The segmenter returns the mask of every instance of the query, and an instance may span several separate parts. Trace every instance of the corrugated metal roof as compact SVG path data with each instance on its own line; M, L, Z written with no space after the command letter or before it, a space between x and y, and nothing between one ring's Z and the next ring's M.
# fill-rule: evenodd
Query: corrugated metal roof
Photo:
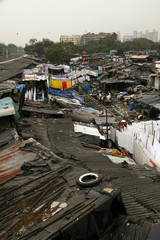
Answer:
M109 80L111 79L106 79L102 80L99 82L109 84L116 83L133 83L136 81L132 80L123 80L113 79Z
M12 90L16 88L16 87L14 83L0 83L0 94L8 93L12 92Z
M28 162L34 160L36 156L36 154L31 152L22 151L18 148L25 146L26 143L29 143L35 141L32 139L28 139L28 140L21 142L7 149L0 152L0 183L2 183L10 179L18 174L20 174L24 172L21 170L21 166L22 166L24 162Z
M22 74L23 69L26 68L32 64L36 65L37 63L38 65L38 59L32 58L30 58L26 56L23 56L21 57L7 61L0 63L0 68L2 69L0 78L0 82L2 82L6 80L11 78L20 74Z

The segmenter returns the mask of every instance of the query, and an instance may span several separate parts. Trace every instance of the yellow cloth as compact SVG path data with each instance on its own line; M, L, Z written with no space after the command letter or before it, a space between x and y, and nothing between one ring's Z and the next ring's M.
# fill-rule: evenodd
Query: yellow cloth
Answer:
M62 89L63 89L63 84L61 84L65 81L63 80L56 80L50 79L50 82L49 86L53 88ZM67 89L72 87L72 83L71 80L68 80L66 85L67 87Z
M125 155L116 149L113 149L112 153L110 154L113 156L119 157L121 158L125 157L123 156Z
M68 82L67 80L67 89L72 87L72 84L70 79Z
M62 81L60 80L56 80L50 79L50 87L55 88L62 89Z

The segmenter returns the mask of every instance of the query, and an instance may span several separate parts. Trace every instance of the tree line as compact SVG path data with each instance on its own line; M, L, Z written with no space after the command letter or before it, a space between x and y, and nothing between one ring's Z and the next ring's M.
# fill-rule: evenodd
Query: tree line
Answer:
M34 38L30 39L28 44L25 44L24 50L26 54L34 54L39 57L43 57L46 62L49 61L52 63L57 64L63 63L66 64L70 62L70 58L80 55L84 52L87 52L88 54L97 53L104 53L109 54L112 49L116 50L118 55L123 56L125 52L130 51L139 51L156 50L160 54L160 43L156 43L144 38L140 38L134 39L130 41L124 42L119 41L116 33L110 33L104 38L97 40L89 41L86 45L82 46L75 45L71 42L67 43L61 42L56 43L49 39L43 39L42 41L38 41ZM16 55L16 53L22 51L23 49L22 47L18 47L14 44L10 44L7 46L4 44L0 44L0 57L10 55Z
M28 44L26 44L24 49L27 54L28 52L28 54L34 49L38 56L45 56L45 60L51 62L55 64L65 63L69 63L70 59L71 58L78 55L78 54L82 54L85 50L88 54L97 53L104 53L109 54L111 49L112 50L116 50L118 55L122 55L123 57L124 52L131 51L138 51L157 50L158 53L160 53L160 43L156 43L144 38L140 38L134 39L130 41L124 42L119 41L116 33L110 33L112 34L108 34L105 38L98 40L89 41L85 46L79 46L75 45L71 42L67 43L61 42L55 43L52 41L48 39L43 39L43 41L38 41L35 39L31 39Z

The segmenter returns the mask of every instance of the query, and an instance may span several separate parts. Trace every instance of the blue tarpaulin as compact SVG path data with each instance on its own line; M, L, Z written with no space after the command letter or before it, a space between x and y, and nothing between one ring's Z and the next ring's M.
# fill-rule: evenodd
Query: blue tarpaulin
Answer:
M50 88L49 90L49 94L50 93L53 95L66 98L72 98L72 94L66 91L61 91L57 89L53 88Z
M51 88L49 89L48 94L53 94L51 95L67 98L72 98L77 99L80 103L84 103L84 102L83 98L79 97L78 93L77 92L70 89L66 90L62 91L64 90L61 90L49 87Z

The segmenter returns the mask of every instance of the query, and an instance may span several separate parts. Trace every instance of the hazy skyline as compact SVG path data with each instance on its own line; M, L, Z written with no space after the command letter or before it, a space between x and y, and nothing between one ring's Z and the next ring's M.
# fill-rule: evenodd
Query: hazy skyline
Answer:
M13 43L19 46L24 46L32 38L36 38L39 42L44 38L48 38L57 43L60 39L60 35L69 35L76 34L81 35L90 32L96 33L103 32L110 33L119 31L121 34L121 39L123 35L132 35L134 30L145 32L147 30L151 31L155 28L159 33L160 29L160 20L159 16L160 0L149 1L151 0L111 0L113 1L105 0L83 0L79 1L75 0L61 0L57 1L53 0L0 0L0 42L6 44Z

